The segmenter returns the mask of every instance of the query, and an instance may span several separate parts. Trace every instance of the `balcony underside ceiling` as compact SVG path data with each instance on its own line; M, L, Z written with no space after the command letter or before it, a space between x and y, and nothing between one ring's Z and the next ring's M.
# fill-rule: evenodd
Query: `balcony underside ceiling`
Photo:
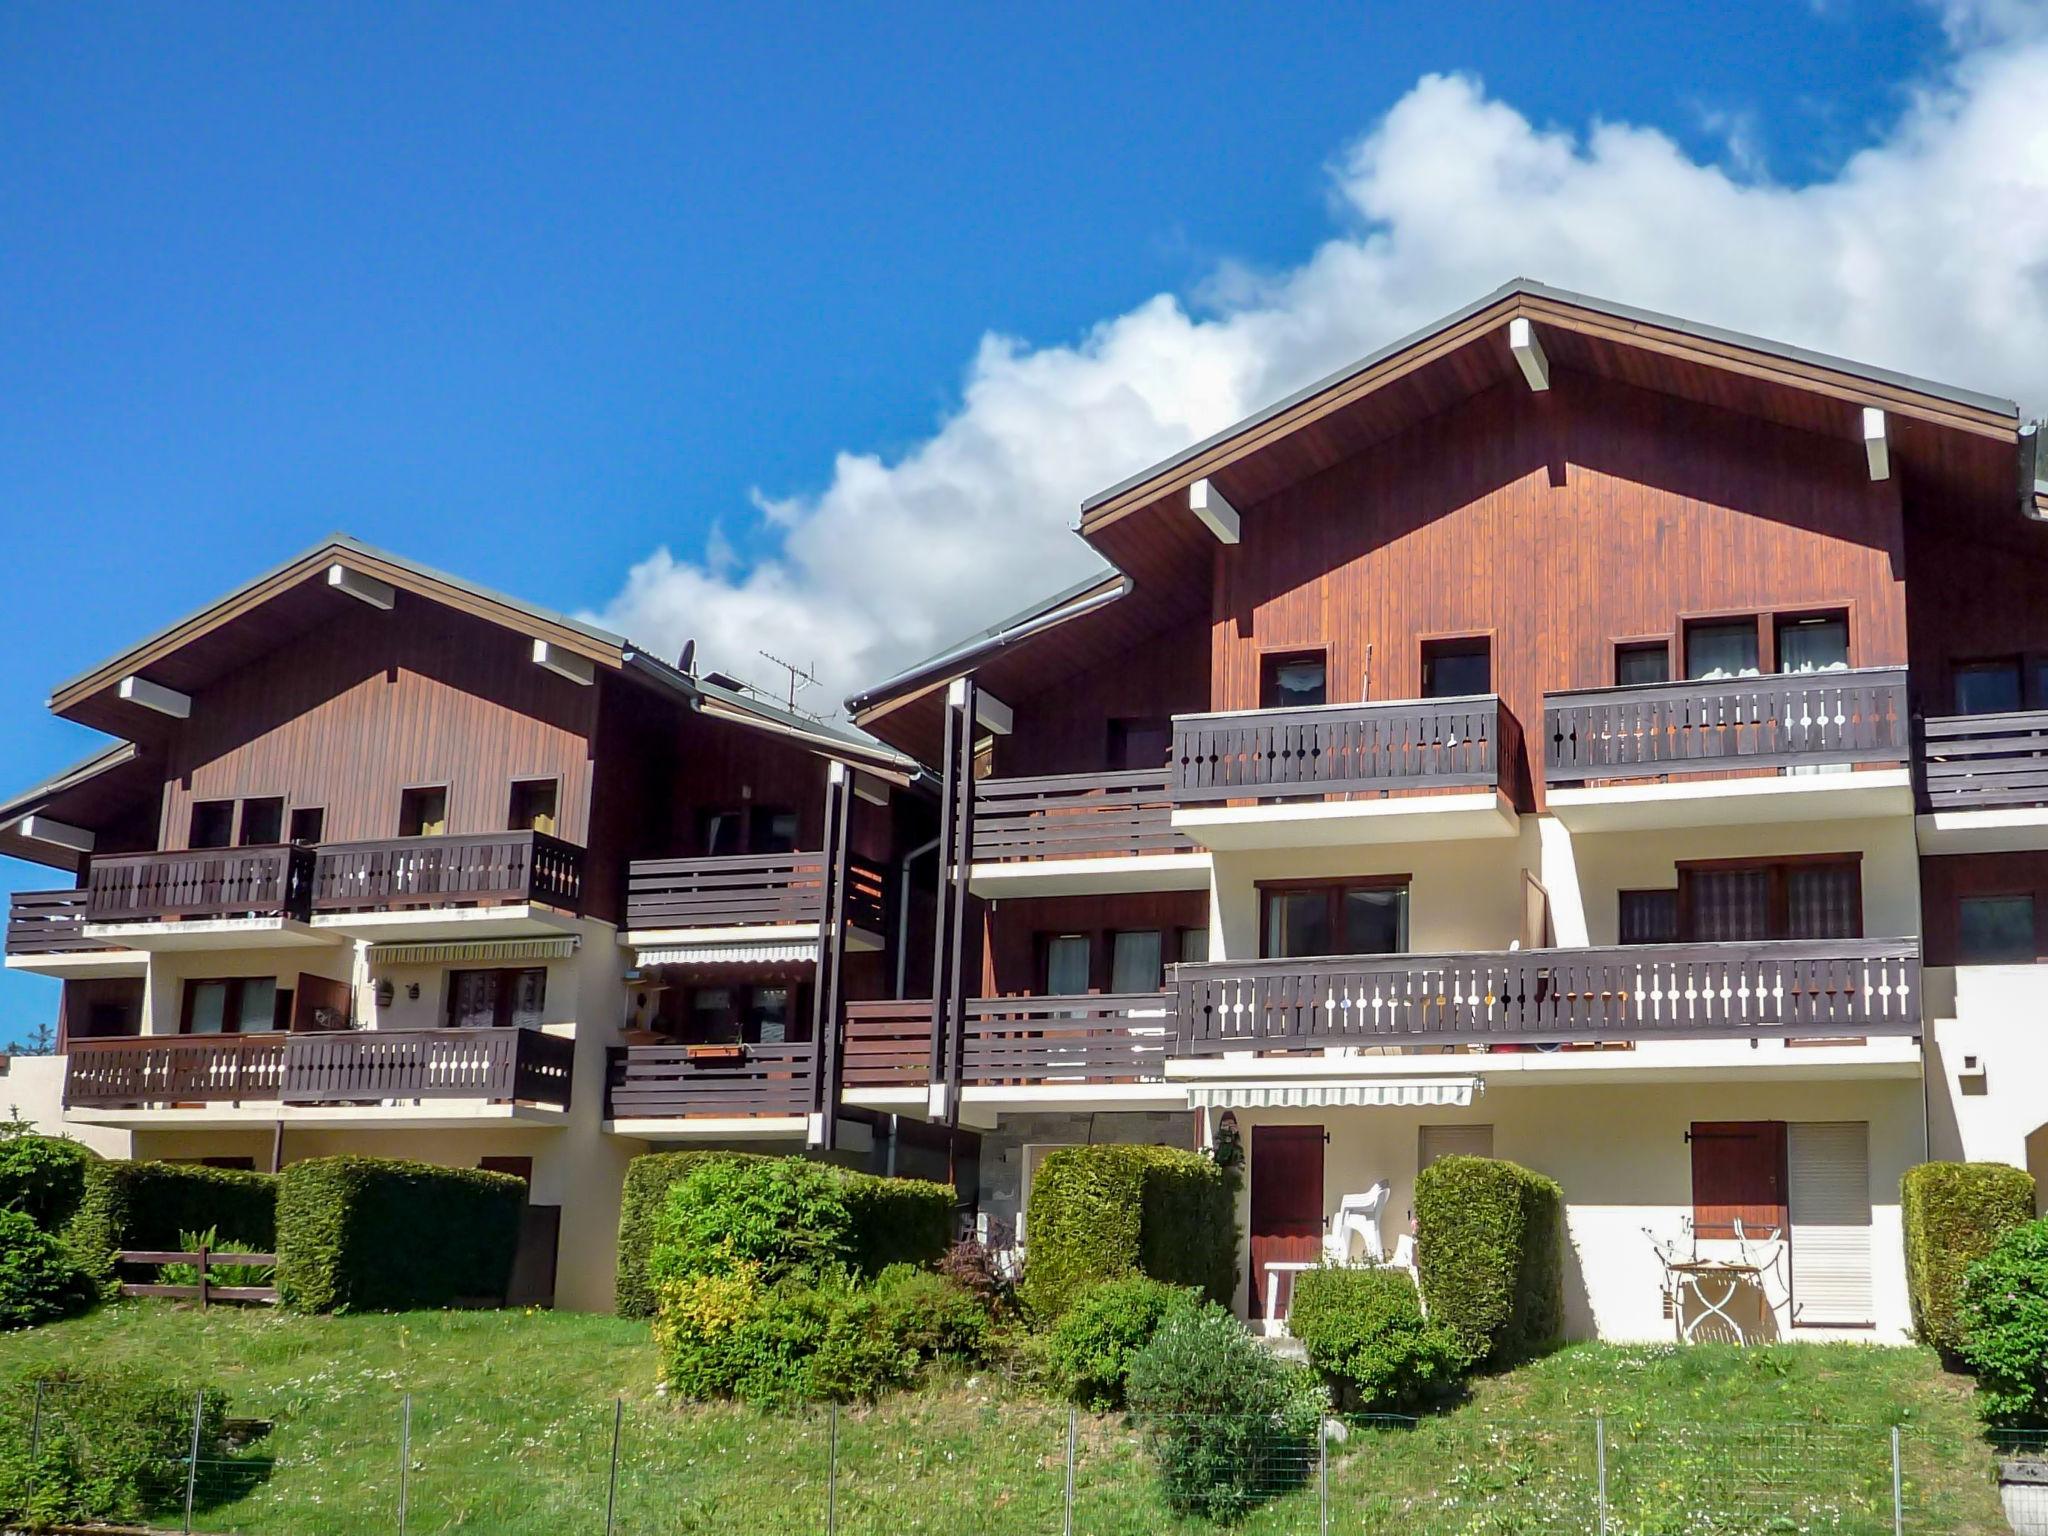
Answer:
M85 923L83 936L97 942L151 952L280 948L325 947L340 944L346 936L336 931L322 931L298 919L276 917L216 918L155 922Z
M1808 773L1616 784L1589 788L1551 787L1546 796L1546 810L1572 832L1648 831L1686 827L1708 827L1910 816L1915 806L1910 773L1901 768L1869 771L1816 770Z
M518 938L541 938L573 935L580 931L577 918L543 906L519 903L485 907L422 907L376 912L316 914L311 925L318 932L382 943L479 941Z

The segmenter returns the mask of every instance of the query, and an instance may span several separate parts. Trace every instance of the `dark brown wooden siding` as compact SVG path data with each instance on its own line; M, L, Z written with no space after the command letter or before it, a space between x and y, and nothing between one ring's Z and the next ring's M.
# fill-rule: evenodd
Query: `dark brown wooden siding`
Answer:
M1958 905L1965 896L2032 895L2035 905L2035 950L2037 958L2048 958L2048 851L2027 851L1926 857L1920 861L1924 960L1928 966L1951 966L1958 963Z
M1111 720L1163 720L1174 714L1210 709L1208 625L1199 620L1149 639L1132 650L1068 676L1027 697L1003 699L1016 712L1014 733L998 739L993 763L997 774L1011 776L1099 771L1109 768L1109 727Z
M1204 890L1004 900L989 912L983 993L986 997L1042 994L1045 986L1043 940L1044 935L1086 933L1091 939L1091 991L1106 992L1111 986L1112 935L1119 931L1160 929L1165 931L1164 960L1173 963L1175 936L1180 929L1207 929L1210 899Z

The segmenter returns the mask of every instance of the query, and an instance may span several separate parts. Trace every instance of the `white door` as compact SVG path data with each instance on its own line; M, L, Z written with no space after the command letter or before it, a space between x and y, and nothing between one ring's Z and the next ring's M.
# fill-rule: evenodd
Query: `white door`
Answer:
M1797 1326L1868 1326L1874 1323L1871 1277L1868 1129L1864 1122L1842 1123L1792 1123L1788 1129L1789 1201L1793 1323Z

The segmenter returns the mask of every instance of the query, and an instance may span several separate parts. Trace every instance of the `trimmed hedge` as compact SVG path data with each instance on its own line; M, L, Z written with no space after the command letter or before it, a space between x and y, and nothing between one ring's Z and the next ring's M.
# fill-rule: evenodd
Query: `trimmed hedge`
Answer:
M84 1163L84 1196L64 1232L65 1240L82 1269L104 1283L114 1279L113 1253L121 1249L178 1250L183 1232L214 1230L220 1240L258 1253L276 1250L278 1176L198 1165L92 1159Z
M1420 1286L1429 1319L1450 1328L1466 1357L1476 1364L1507 1365L1541 1352L1561 1337L1563 1316L1562 1284L1563 1198L1558 1183L1512 1163L1488 1158L1448 1155L1420 1173L1415 1189Z
M872 1276L897 1263L932 1266L945 1254L951 1242L954 1192L945 1185L920 1180L888 1179L820 1162L835 1178L851 1219L850 1244L845 1260L861 1275ZM643 1154L630 1161L622 1193L614 1304L620 1316L653 1317L658 1297L647 1265L661 1230L670 1189L707 1162L774 1162L763 1154L709 1149Z
M280 1175L277 1205L277 1283L283 1306L312 1313L444 1307L466 1302L501 1303L510 1279L526 1195L525 1182L510 1174L359 1156L336 1156L293 1163Z
M1237 1243L1234 1183L1227 1171L1197 1152L1163 1146L1111 1144L1060 1149L1046 1155L1034 1180L1027 1218L1028 1254L1023 1285L1024 1301L1043 1323L1058 1318L1093 1284L1134 1274L1199 1290L1209 1299L1227 1305L1234 1289Z
M615 1309L621 1317L654 1317L658 1299L646 1268L668 1189L701 1162L720 1160L756 1160L760 1154L718 1150L690 1150L642 1154L631 1159L623 1182L615 1282Z
M2034 1218L2035 1182L2026 1172L2008 1165L1991 1163L1929 1162L1908 1169L1902 1180L1901 1195L1907 1274L1912 1312L1918 1335L1953 1361L1963 1345L1963 1332L1957 1313L1969 1265L1990 1253L2001 1234Z
M1424 1317L1415 1284L1405 1269L1370 1266L1332 1266L1326 1264L1296 1276L1287 1322L1288 1331L1301 1343L1311 1366L1323 1375L1341 1409L1356 1412L1401 1413L1449 1393L1461 1379L1465 1363L1458 1339L1447 1326Z
M97 1156L79 1143L63 1138L26 1134L0 1139L0 1208L24 1213L46 1232L59 1232L73 1218L84 1196L84 1167Z

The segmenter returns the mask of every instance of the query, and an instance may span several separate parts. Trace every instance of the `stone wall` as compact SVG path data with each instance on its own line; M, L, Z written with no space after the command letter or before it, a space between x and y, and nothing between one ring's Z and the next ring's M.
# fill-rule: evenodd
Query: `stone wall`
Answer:
M1155 1144L1194 1148L1194 1113L1186 1110L1165 1111L1047 1112L1002 1115L998 1129L983 1134L980 1155L978 1210L990 1224L1001 1223L1014 1229L1022 1202L1026 1147L1034 1145Z

